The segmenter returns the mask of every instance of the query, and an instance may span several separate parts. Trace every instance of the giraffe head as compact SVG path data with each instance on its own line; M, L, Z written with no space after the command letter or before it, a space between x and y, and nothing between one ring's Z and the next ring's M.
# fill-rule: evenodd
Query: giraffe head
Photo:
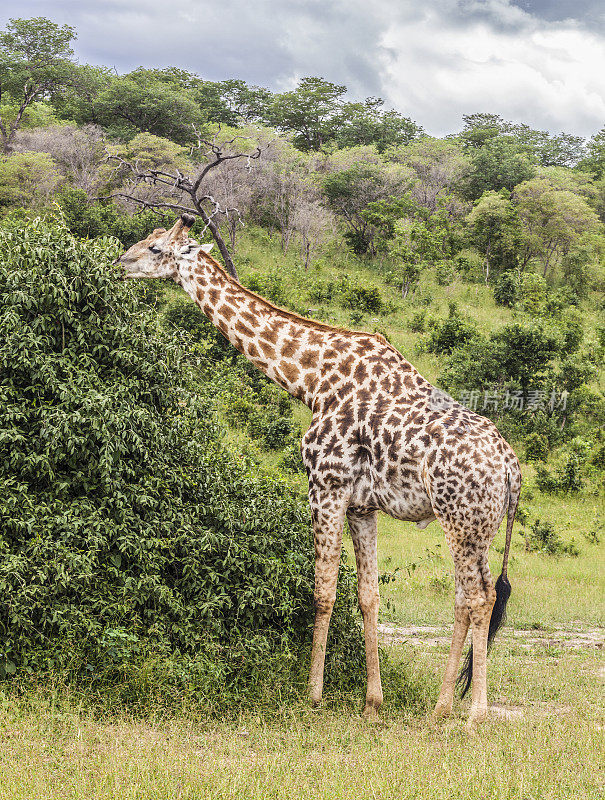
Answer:
M201 245L195 240L188 237L188 233L196 219L189 215L183 215L169 231L162 228L156 229L147 237L129 248L115 263L123 269L124 278L176 278L178 274L179 264L182 260L189 261L197 256L200 250L204 252L209 252L213 245Z

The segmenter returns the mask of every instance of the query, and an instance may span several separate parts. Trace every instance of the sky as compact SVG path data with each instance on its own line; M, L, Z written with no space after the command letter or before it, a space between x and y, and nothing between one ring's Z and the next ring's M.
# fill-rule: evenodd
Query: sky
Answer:
M121 73L140 66L179 66L212 81L235 77L278 91L292 88L300 77L315 75L348 86L352 100L379 95L391 107L422 125L427 132L437 136L461 130L463 113L489 112L542 129L590 137L605 125L605 2L599 0L344 0L95 0L4 0L0 8L0 26L12 17L44 16L75 27L79 35L73 49L81 63L109 65Z

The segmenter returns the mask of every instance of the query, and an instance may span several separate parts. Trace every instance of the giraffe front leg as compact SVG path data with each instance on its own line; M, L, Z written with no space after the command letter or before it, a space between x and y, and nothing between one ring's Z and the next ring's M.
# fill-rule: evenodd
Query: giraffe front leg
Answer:
M313 519L315 551L315 617L309 681L309 697L313 706L318 706L322 698L326 644L331 616L336 596L336 590L341 551L345 509L345 498L310 490L310 500Z
M377 554L377 513L361 514L349 509L347 517L354 546L357 566L358 592L359 604L363 615L366 656L367 686L365 706L363 714L365 718L372 719L376 717L383 700L378 652L378 637L377 633L379 601Z

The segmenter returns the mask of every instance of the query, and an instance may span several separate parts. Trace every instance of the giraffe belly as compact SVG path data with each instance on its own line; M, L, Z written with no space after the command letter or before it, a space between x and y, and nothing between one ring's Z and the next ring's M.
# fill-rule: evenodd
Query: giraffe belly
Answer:
M382 480L375 480L374 485L374 492L377 508L396 519L416 522L425 528L434 517L433 510L430 499L420 478L415 476L413 480L399 481L389 484Z

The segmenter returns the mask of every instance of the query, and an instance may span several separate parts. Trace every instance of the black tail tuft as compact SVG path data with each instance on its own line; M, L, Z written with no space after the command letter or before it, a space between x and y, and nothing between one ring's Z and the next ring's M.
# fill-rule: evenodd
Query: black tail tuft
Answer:
M506 606L511 593L511 586L506 576L500 575L495 585L496 595L496 600L491 615L488 636L488 651L497 632L504 623L506 616ZM473 671L473 649L471 645L465 657L464 663L456 682L461 690L461 697L465 696L471 684Z

